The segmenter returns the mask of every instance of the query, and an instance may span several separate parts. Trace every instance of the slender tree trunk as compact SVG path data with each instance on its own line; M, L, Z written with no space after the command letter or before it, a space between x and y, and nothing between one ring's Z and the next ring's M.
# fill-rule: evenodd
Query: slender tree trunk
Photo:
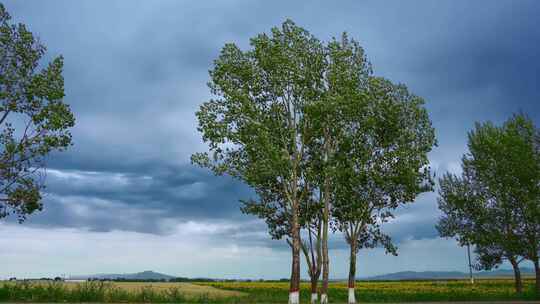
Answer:
M513 268L514 274L515 283L515 287L516 293L521 294L523 289L522 281L521 277L521 273L519 267L519 266L515 258L510 258L509 260Z
M323 261L321 295L321 304L328 304L328 291L329 271L329 267L328 244L328 224L326 220L323 225L324 226L323 237L322 252L323 250Z
M328 241L329 209L329 200L327 196L327 192L326 191L325 196L323 220L323 226L322 249L322 257L323 261L322 270L322 275L321 300L321 304L328 304L328 291L329 269Z
M356 243L354 239L353 239L350 244L350 262L349 269L348 290L348 303L351 304L356 304L355 291L356 269Z
M292 223L291 233L292 241L292 264L290 286L289 300L289 304L299 304L300 276L300 255L301 245L299 220L296 208L293 208Z
M308 269L308 273L310 277L311 287L311 303L314 304L318 302L318 282L320 277L322 265L321 256L321 221L317 221L317 239L314 245L313 240L312 230L308 228L309 242L309 247L304 242L301 247Z
M470 244L467 244L467 249L468 259L469 267L470 283L473 284L474 284L474 279L472 269L471 257L470 248Z
M322 258L323 265L322 266L322 276L321 299L321 304L327 304L329 300L328 297L329 271L329 264L328 241L328 235L330 215L330 195L331 181L328 172L325 172L325 175L323 185L323 196L324 202L323 211L323 215ZM329 158L331 149L330 144L331 137L325 129L324 156L324 161L325 165L328 165Z
M316 304L318 300L318 293L317 289L318 285L318 277L312 276L311 279L311 302L312 304Z
M536 278L536 289L537 297L540 297L540 265L539 260L537 257L534 263Z
M312 232L309 228L309 236L311 259L311 268L310 272L311 282L311 303L316 304L318 300L318 294L317 287L320 274L320 268L319 263L320 255L318 249L313 247L313 243ZM320 244L320 234L318 234L318 239L316 243L317 248ZM317 230L320 231L320 223L317 227Z

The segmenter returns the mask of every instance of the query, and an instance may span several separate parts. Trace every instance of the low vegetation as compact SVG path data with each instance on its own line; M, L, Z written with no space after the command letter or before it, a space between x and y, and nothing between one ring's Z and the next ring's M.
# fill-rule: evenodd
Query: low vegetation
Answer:
M94 281L77 283L73 282L41 281L0 282L0 301L9 302L103 302L160 303L227 303L236 302L245 296L242 292L215 288L211 286L197 285L186 283L154 283L132 282L110 282Z
M78 283L50 282L7 282L0 285L0 301L7 302L107 302L170 303L174 302L191 303L282 303L289 291L289 282L211 282L186 283L96 282ZM396 281L356 282L358 302L369 303L449 301L488 301L511 300L534 300L534 279L524 279L524 292L519 295L514 292L512 279L482 279L472 285L466 280L434 281ZM346 303L348 299L348 282L330 282L328 292L335 303ZM300 293L302 301L309 301L311 285L307 282L301 282Z
M489 280L485 279L472 285L466 280L438 281L397 281L357 282L356 287L357 300L361 303L419 302L448 301L488 301L511 300L534 300L534 279L524 279L524 293L518 296L513 289L513 281L509 279L497 279ZM243 300L250 303L282 303L288 292L288 283L280 282L273 283L263 282L219 282L201 284L227 290L239 291L248 294ZM335 303L347 303L348 297L348 282L330 282L329 287L329 295ZM310 290L310 284L306 282L301 284L301 301L309 302Z

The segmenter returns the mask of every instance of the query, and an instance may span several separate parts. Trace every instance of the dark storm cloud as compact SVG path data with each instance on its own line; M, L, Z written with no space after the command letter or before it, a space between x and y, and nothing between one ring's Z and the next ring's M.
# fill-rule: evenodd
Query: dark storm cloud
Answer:
M49 169L47 175L47 191L44 201L44 211L28 219L27 224L73 227L82 227L97 231L123 230L163 234L171 232L175 227L175 223L194 221L249 220L239 212L239 199L248 198L253 195L247 187L226 177L216 177L190 165L156 168L146 171L141 166L138 173L99 172Z
M23 2L7 1L6 6L16 20L26 23L49 49L48 58L61 54L65 57L66 98L78 118L73 133L75 146L68 152L51 156L45 211L29 220L30 225L81 227L97 231L124 230L165 234L173 222L198 221L230 221L252 223L253 218L241 215L238 200L252 195L248 188L229 178L218 177L188 164L190 154L205 149L196 130L195 112L199 104L209 98L207 72L224 43L232 41L245 48L251 38L290 17L324 41L346 30L364 46L377 74L408 85L412 91L423 97L437 131L439 146L430 155L438 177L447 170L455 171L465 150L466 133L476 121L503 121L511 112L524 111L538 122L540 118L540 95L537 84L540 67L540 29L535 25L540 9L538 1L417 1L413 4L400 1L366 1L305 3L236 1L197 3L169 1L59 1ZM435 194L429 194L399 211L396 221L388 224L386 229L396 240L429 238L437 235L434 226L438 217ZM238 228L229 228L215 238L228 237L237 241L276 246L284 243L268 241L263 223L251 224L250 234ZM335 236L335 247L341 243L341 236Z

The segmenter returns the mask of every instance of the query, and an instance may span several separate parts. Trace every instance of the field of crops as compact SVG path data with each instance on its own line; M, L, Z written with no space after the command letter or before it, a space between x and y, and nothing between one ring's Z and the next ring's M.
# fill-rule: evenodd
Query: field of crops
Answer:
M520 296L515 295L513 281L506 279L499 279L495 280L478 280L473 286L466 280L450 281L426 281L358 282L356 294L358 302L369 302L374 303L387 302L416 302L439 301L485 301L508 300L535 300L534 285L534 280L528 279L524 281L525 292ZM248 282L220 282L218 283L198 283L221 289L239 291L247 294L246 299L253 303L262 302L281 303L288 298L288 283ZM347 283L330 283L329 296L332 303L347 303ZM302 283L301 298L303 302L309 302L309 283Z
M0 301L9 302L108 302L169 303L173 302L192 303L286 303L288 296L288 282L255 282L165 283L90 282L76 283L50 282L5 282L0 284ZM473 286L467 281L419 281L385 282L359 282L357 286L357 300L364 303L460 301L532 300L536 299L533 289L534 281L529 279L524 281L525 291L520 297L515 294L512 280L500 279L496 280L479 280ZM347 284L335 282L330 284L329 296L332 303L347 303ZM309 303L309 283L303 283L301 293L302 302Z
M135 283L129 282L83 282L79 283L73 282L35 281L24 281L22 282L0 282L0 301L7 302L110 302L153 303L228 303L243 298L246 294L236 291L220 289L208 286L185 283L147 283L139 282Z

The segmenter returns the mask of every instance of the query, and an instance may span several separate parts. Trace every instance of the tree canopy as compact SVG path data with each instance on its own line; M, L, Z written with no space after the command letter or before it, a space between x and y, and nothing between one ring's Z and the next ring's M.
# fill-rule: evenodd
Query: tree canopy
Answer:
M515 269L522 257L534 262L538 277L539 235L538 230L540 198L540 134L530 119L522 114L512 117L501 126L497 126L490 122L481 124L477 123L474 130L469 133L468 140L469 153L462 157L462 176L448 173L440 181L439 206L443 213L438 225L441 236L456 237L461 244L475 244L478 257L478 266L487 269L496 266L505 260L509 260ZM540 287L537 279L537 289Z
M0 219L14 213L21 222L30 214L42 208L41 195L44 185L46 158L52 151L62 151L71 145L71 137L70 128L74 126L75 119L68 105L63 102L64 92L64 80L62 75L63 57L56 57L42 69L38 69L42 57L46 49L23 24L15 25L11 23L11 18L4 6L0 3L0 162Z

